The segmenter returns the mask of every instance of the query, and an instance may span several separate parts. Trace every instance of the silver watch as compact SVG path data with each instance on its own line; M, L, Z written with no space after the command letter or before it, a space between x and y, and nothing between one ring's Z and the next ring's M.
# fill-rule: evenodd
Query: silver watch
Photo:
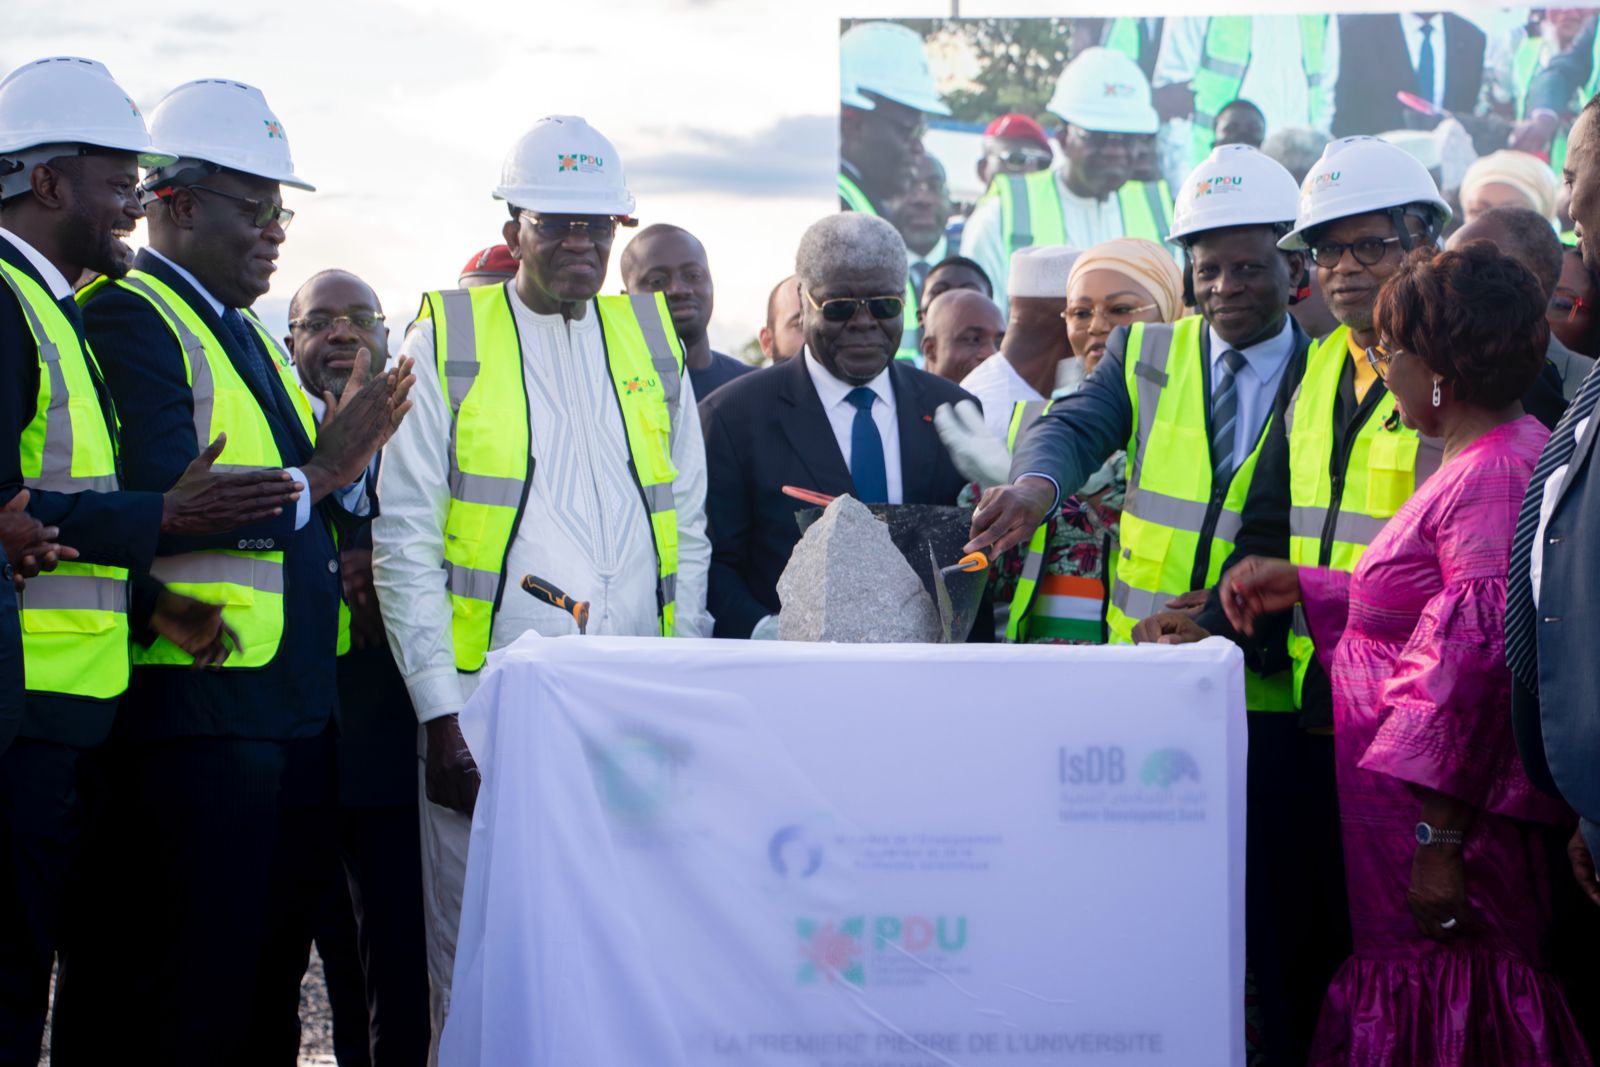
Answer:
M1415 828L1415 838L1417 843L1422 846L1464 845L1465 830L1448 830L1435 827L1424 821L1419 821Z

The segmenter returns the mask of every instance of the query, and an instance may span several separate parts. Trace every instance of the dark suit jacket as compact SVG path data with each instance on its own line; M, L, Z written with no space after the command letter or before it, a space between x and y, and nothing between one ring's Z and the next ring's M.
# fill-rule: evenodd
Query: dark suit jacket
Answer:
M781 610L776 585L801 534L794 516L805 505L781 493L782 486L792 485L831 495L853 494L853 482L807 369L803 355L728 382L700 405L708 465L707 513L712 552L707 605L715 620L714 636L746 638L760 619ZM895 396L900 445L903 503L953 505L967 481L954 467L930 420L938 405L972 398L955 384L894 360L888 369Z
M1597 413L1579 439L1547 529L1537 619L1539 693L1533 694L1519 684L1514 685L1512 711L1519 749L1531 779L1546 790L1561 796L1584 816L1591 849L1600 855L1600 794L1600 656L1595 656L1595 639L1600 630L1600 475L1597 469L1596 437L1600 435L1600 417ZM1528 492L1543 497L1544 484L1534 481Z
M183 540L172 549L232 548L254 539L285 553L285 628L276 659L260 669L195 672L185 668L147 667L136 669L118 726L132 737L220 736L271 740L313 736L325 728L336 705L335 651L341 582L331 524L349 519L330 495L314 509L311 521L295 531L293 508L274 518L223 534ZM126 486L165 492L198 454L190 392L178 343L159 315L142 297L117 287L105 287L84 308L86 327L122 421L122 463ZM286 466L301 466L310 459L312 447L302 428L289 416L288 396L275 378L270 384L274 396L257 395ZM142 250L135 263L182 295L217 336L238 368L248 357L200 294L160 259Z
M162 509L162 498L154 492L84 493L68 494L31 490L28 511L42 523L60 527L59 541L78 550L80 561L126 568L135 572L147 570L157 550ZM7 442L0 450L0 504L24 488L19 444L22 433L36 413L39 385L37 346L11 288L0 284L0 383L0 441ZM92 746L105 738L115 713L116 702L45 694L28 696L21 721L21 735L64 743ZM0 240L0 257L48 290L48 286L29 262L9 241ZM82 338L83 324L75 303L69 298L58 305ZM96 393L108 426L116 425L103 383L96 379Z
M1528 90L1527 107L1528 114L1543 108L1562 116L1570 111L1591 76L1593 63L1593 52L1596 24L1592 22L1575 40L1567 51L1552 57L1544 69L1534 76Z
M1336 85L1332 132L1335 137L1379 133L1398 128L1432 128L1438 122L1401 105L1395 95L1401 91L1418 93L1418 83L1398 14L1393 14L1339 15L1340 68ZM1481 89L1486 39L1484 32L1455 14L1442 15L1442 49L1438 33L1434 38L1435 61L1444 71L1443 107L1448 111L1474 113Z

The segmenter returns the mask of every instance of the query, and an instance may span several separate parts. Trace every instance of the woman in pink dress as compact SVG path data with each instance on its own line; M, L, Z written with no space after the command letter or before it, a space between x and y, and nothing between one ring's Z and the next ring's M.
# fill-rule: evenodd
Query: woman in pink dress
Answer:
M1503 627L1510 548L1521 500L1547 433L1519 404L1542 367L1547 335L1541 290L1528 270L1477 241L1458 252L1418 255L1384 286L1375 308L1381 343L1367 354L1393 393L1405 424L1445 442L1445 462L1376 537L1352 575L1260 558L1247 559L1223 577L1223 599L1231 621L1247 634L1258 616L1302 604L1333 685L1338 788L1355 951L1330 984L1314 1043L1312 1065L1445 1067L1591 1064L1558 982L1546 971L1549 894L1540 825L1569 818L1564 805L1536 791L1524 773L1513 742Z

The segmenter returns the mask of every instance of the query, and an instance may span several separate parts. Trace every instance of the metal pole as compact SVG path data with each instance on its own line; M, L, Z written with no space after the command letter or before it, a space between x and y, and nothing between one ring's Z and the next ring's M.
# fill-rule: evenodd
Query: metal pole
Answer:
M960 0L951 0L951 19L960 19Z

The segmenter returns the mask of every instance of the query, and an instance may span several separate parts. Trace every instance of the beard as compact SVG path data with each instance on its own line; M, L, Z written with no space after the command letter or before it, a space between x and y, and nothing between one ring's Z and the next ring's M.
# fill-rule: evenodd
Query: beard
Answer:
M119 229L126 221L126 217L119 215L118 223L109 223L80 208L63 220L61 246L68 259L89 271L113 279L123 278L132 267L134 253L123 241ZM68 279L75 285L78 279Z

